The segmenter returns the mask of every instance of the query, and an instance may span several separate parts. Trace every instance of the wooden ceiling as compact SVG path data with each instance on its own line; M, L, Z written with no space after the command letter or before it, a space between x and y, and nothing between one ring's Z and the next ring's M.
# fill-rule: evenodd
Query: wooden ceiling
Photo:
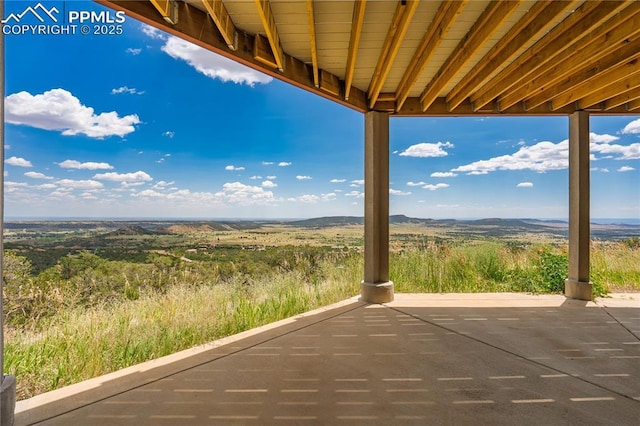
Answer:
M128 15L255 69L362 112L373 110L384 111L400 116L465 115L530 115L569 114L577 110L586 110L596 114L640 114L640 1L547 1L323 0L172 0L118 1L98 0L100 4L126 11Z

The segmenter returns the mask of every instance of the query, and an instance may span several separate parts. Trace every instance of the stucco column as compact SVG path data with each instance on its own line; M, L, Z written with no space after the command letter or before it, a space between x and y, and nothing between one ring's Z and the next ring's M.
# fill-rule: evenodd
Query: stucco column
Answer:
M593 296L592 285L590 281L590 165L589 156L590 146L589 114L584 111L577 111L570 116L569 125L569 263L568 278L565 283L565 295L569 298L584 300L592 300Z
M371 303L385 303L393 300L393 284L389 279L389 117L388 113L371 111L365 114L365 207L364 230L365 234L364 251L364 258L365 264L364 279L361 284L361 300Z

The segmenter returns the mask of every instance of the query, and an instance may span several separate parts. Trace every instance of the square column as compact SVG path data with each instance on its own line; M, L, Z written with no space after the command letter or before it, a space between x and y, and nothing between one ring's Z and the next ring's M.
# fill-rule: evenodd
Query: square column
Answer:
M361 284L361 300L371 303L385 303L393 300L393 284L389 279L389 117L388 113L372 111L365 114L365 206L364 229L365 236L364 249L364 279Z
M583 300L593 300L593 285L590 281L590 145L589 114L584 111L577 111L570 116L569 125L569 263L568 278L565 282L565 297Z

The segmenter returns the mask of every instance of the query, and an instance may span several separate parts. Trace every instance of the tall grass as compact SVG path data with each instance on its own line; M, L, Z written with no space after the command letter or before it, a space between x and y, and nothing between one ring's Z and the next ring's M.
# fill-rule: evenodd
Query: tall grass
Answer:
M118 269L117 283L120 295L114 294L110 286L106 298L87 297L84 285L98 285L105 277L88 270L82 272L82 280L67 288L53 287L53 280L28 281L28 272L16 257L8 256L4 260L17 263L5 270L6 289L23 298L32 311L42 309L29 321L17 321L5 331L5 371L18 377L18 398L25 398L242 331L357 295L363 274L362 254L352 252L318 259L303 256L293 259L296 267L276 268L269 274L249 274L240 270L222 279L217 272L190 263L189 269L171 268L145 274L143 269L128 269L119 263L99 266ZM494 292L498 291L561 292L567 275L567 247L526 244L508 244L497 242L472 242L453 244L438 242L391 253L389 278L394 281L396 292ZM618 243L594 243L592 254L592 276L598 295L617 290L640 291L640 248ZM133 285L136 280L149 281L150 285ZM14 315L21 308L14 300ZM78 305L67 303L76 296Z

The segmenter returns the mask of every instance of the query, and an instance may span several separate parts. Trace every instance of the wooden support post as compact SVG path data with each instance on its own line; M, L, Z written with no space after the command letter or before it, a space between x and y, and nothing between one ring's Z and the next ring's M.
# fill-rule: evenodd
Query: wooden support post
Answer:
M569 125L569 265L568 278L565 283L565 295L569 298L584 300L592 300L593 296L592 285L590 281L590 163L589 158L590 144L589 113L585 111L577 111L570 116Z
M372 111L365 114L365 226L364 258L365 264L364 279L361 284L361 299L366 302L373 303L385 303L393 300L393 284L389 279L389 113Z

